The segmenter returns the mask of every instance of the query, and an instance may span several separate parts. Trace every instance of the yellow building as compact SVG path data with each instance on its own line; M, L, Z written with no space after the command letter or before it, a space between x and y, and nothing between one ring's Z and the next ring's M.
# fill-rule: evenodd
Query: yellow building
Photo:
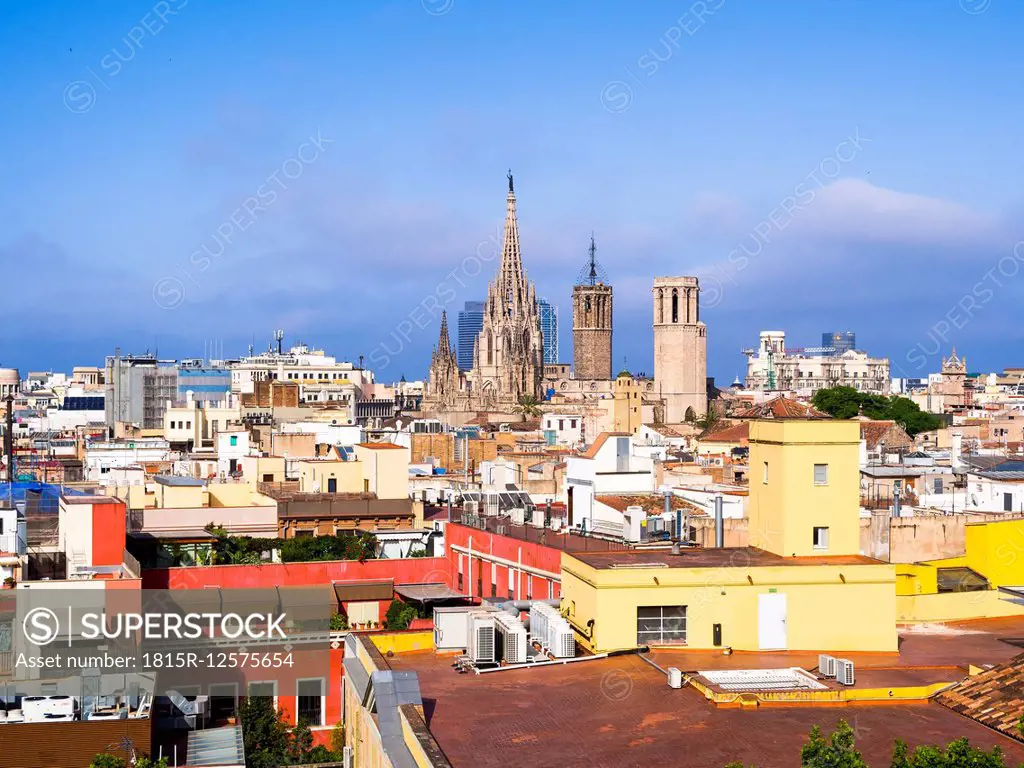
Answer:
M298 476L300 493L361 493L368 490L364 483L362 464L356 460L343 460L336 450L332 450L329 456L298 461L293 464Z
M750 536L760 547L704 549L684 547L677 556L668 550L562 554L562 611L574 627L581 643L594 653L651 645L680 645L703 649L730 647L738 650L897 651L895 571L893 566L859 555L859 429L856 422L780 418L750 422Z
M363 465L364 490L375 494L380 499L407 499L409 495L409 468L410 452L408 448L390 443L360 443L355 446L356 457Z
M749 474L750 500L748 508L750 544L786 557L859 553L859 421L779 418L751 421L749 431Z
M1000 588L1021 587L1024 583L1024 518L966 524L965 529L965 554L957 557L897 565L897 619L901 621L944 621L1024 615L1024 607L1012 591L1001 593Z
M623 370L613 382L612 432L620 432L632 435L639 429L642 423L642 399L640 383L627 371Z

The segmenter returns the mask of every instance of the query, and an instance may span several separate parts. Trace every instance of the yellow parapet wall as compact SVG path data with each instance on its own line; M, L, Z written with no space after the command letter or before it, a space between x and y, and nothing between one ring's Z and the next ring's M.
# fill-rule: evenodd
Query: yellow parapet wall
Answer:
M381 653L385 655L389 652L396 654L418 651L434 650L434 638L432 630L413 630L411 631L389 632L377 633L373 632L367 633L367 637L371 640Z
M901 595L896 597L896 619L900 622L945 622L975 619L1017 616L1024 616L1024 606L1009 600L996 590L969 592L953 592L933 594Z
M925 685L901 686L886 688L852 688L820 690L721 692L714 690L690 676L688 682L714 704L725 707L745 707L769 705L820 704L840 704L886 702L910 703L925 701L960 680L953 680Z

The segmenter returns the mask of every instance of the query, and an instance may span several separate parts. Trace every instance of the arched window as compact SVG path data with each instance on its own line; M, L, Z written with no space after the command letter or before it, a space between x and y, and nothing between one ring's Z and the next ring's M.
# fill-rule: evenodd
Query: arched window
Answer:
M673 289L671 296L671 323L678 323L678 293L676 289Z
M692 406L687 408L685 412L684 421L691 422L695 420L696 416L695 412Z
M588 295L587 297L585 297L584 307L586 312L590 312L591 308L591 299Z

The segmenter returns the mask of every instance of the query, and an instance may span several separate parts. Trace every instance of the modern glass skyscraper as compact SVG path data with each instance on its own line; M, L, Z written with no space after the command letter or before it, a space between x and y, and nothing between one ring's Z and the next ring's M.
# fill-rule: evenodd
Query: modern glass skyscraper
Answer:
M841 355L848 351L856 349L856 343L855 334L852 330L842 332L826 332L822 334L822 346L834 348L835 351L829 354L837 356Z
M543 363L552 364L559 362L558 328L557 317L557 307L544 300L539 298L538 305L543 342Z
M458 313L458 327L457 360L460 369L466 371L472 369L474 344L483 326L484 302L476 301L466 301L464 305L464 309Z

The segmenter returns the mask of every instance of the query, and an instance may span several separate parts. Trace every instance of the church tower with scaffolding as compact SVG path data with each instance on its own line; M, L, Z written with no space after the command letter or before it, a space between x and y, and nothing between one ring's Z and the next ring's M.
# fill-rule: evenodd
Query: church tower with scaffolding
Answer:
M573 289L572 301L573 311L573 374L575 379L592 380L610 380L612 375L613 292L596 260L596 246L592 234L590 243L588 263L581 272Z

